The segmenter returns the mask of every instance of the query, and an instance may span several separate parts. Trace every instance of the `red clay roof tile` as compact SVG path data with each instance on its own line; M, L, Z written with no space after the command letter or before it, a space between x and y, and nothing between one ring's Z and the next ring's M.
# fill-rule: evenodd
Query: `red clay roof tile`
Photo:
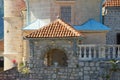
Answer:
M4 40L0 41L0 51L4 51L4 41L2 41Z
M38 29L40 30L35 31L30 34L25 37L27 38L51 38L55 37L53 38L62 37L75 37L82 36L82 34L74 29L74 28L60 19L58 19L48 25L44 26L45 27Z
M120 0L106 0L106 2L104 4L105 7L114 6L120 6Z

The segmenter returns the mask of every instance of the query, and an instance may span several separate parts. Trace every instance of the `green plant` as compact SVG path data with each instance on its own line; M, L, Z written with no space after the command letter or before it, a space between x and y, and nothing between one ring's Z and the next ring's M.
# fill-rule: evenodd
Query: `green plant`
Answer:
M109 80L110 79L110 75L108 74L104 77L106 77L106 80Z
M108 62L111 64L111 67L108 72L105 76L106 80L110 80L111 77L113 72L115 72L120 71L120 69L118 65L118 63L119 61L113 59Z
M30 73L30 69L26 66L26 63L25 65L22 61L19 65L18 71L23 74L29 74Z
M28 67L25 67L21 69L21 73L24 74L29 74L30 72L30 71Z

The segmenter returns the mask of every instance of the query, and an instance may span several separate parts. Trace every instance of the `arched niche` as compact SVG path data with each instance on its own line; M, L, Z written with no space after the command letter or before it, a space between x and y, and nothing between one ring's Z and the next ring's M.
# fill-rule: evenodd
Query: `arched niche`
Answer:
M55 49L51 49L46 52L44 56L44 65L49 66L56 66L63 67L67 67L68 63L67 64L68 59L66 54L65 51L60 49L54 48Z

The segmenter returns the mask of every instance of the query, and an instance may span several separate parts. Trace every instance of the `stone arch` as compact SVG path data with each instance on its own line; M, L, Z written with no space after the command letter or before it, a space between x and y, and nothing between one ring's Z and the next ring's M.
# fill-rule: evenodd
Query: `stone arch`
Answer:
M47 54L52 51L54 52L54 50L56 50L62 52L63 52L62 55L65 54L67 59L67 62L70 58L69 58L71 54L72 53L68 53L67 49L65 47L59 46L48 45L46 46L41 50L40 59L44 61L44 59L46 55ZM66 67L68 64L68 62L67 63ZM58 55L60 55L59 53Z
M53 49L49 50L46 54L45 52L44 60L44 64L47 66L59 66L64 67L68 65L67 61L68 59L64 51L63 51L59 49Z

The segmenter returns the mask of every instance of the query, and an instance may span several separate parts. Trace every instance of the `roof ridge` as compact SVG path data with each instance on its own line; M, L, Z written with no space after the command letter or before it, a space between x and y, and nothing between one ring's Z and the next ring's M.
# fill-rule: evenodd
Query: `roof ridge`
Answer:
M48 38L55 37L73 37L84 36L82 34L73 28L73 27L62 20L60 19L56 19L56 20L47 25L46 25L39 29L26 36L26 38L43 38L43 37L45 38L50 37Z
M78 34L81 33L76 30L69 24L65 22L61 19L57 19L61 22L64 23L66 28L71 31L73 32L71 29L75 30L74 31L74 33ZM69 29L68 27L69 25Z
M79 26L75 27L77 26L73 26L78 30L84 31L84 30L88 31L89 30L93 30L91 31L95 30L93 31L97 30L95 31L101 31L99 30L104 31L109 31L110 29L110 28L99 22L93 19L91 21L91 19L87 21L85 21L87 22L82 25L78 27Z

